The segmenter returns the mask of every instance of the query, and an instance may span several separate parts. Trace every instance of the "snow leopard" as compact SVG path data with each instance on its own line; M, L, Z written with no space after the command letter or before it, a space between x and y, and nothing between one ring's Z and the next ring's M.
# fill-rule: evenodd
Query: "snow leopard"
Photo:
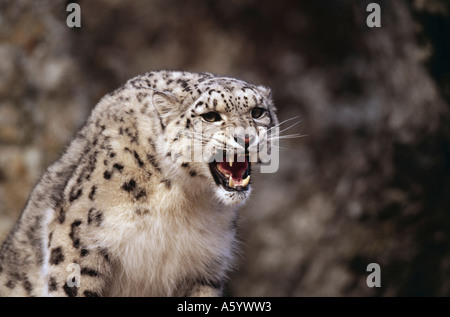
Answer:
M222 296L224 283L235 264L239 241L237 235L240 208L250 195L252 168L262 164L259 154L264 149L270 154L270 140L278 122L270 88L260 85L254 85L238 79L211 74L176 71L153 71L133 78L100 100L60 157L44 173L33 189L19 219L0 249L0 296L60 296L75 297L110 296Z

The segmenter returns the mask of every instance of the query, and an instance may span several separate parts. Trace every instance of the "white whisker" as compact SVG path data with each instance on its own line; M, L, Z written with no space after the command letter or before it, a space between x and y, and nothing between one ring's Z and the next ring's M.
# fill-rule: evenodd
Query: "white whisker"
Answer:
M275 128L280 127L281 125L293 120L294 120L300 117L300 115L293 117L285 120L272 127L269 129L267 130L270 131ZM301 120L300 120L295 123L295 124L300 123L303 121Z
M302 138L310 135L306 134L301 134L298 133L294 134L285 135L277 136L272 136L266 140L270 140L283 139L287 139Z

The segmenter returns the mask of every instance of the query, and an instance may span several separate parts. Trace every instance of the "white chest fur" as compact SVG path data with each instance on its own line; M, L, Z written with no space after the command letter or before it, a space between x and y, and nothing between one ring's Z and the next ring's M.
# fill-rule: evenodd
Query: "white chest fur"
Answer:
M107 220L108 239L103 238L116 261L111 278L110 296L170 296L177 295L176 291L184 282L201 277L212 278L221 278L230 265L233 257L234 233L231 229L231 223L235 212L231 210L217 210L217 208L206 208L207 203L197 204L191 202L187 204L171 204L166 201L161 201L159 205L165 208L154 208L151 213L139 217L132 215L126 210L116 210L116 217Z

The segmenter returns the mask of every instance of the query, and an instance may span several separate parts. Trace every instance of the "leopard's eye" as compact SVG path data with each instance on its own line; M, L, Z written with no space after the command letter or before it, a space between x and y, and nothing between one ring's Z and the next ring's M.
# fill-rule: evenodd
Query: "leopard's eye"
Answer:
M208 122L217 122L222 120L221 116L216 112L212 111L201 115L204 120Z
M257 119L261 117L265 114L266 110L264 108L260 107L257 107L253 108L251 112L252 118Z

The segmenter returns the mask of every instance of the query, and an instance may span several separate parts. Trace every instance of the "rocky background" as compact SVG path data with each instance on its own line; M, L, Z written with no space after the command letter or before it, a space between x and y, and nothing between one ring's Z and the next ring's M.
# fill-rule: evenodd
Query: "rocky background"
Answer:
M240 78L272 87L280 120L292 119L281 126L284 135L299 133L305 137L283 140L279 172L256 175L254 195L242 213L241 237L243 244L239 265L227 285L226 294L236 296L450 296L450 4L447 0L376 1L381 7L381 28L368 28L366 22L368 1L313 0L309 1L231 0L173 0L169 1L109 0L78 1L81 7L81 28L69 28L66 24L68 1L40 0L0 1L0 242L4 239L23 208L30 190L48 165L53 162L102 96L135 75L156 69L176 69L211 72ZM367 265L374 262L381 266L381 288L370 288L366 285Z

